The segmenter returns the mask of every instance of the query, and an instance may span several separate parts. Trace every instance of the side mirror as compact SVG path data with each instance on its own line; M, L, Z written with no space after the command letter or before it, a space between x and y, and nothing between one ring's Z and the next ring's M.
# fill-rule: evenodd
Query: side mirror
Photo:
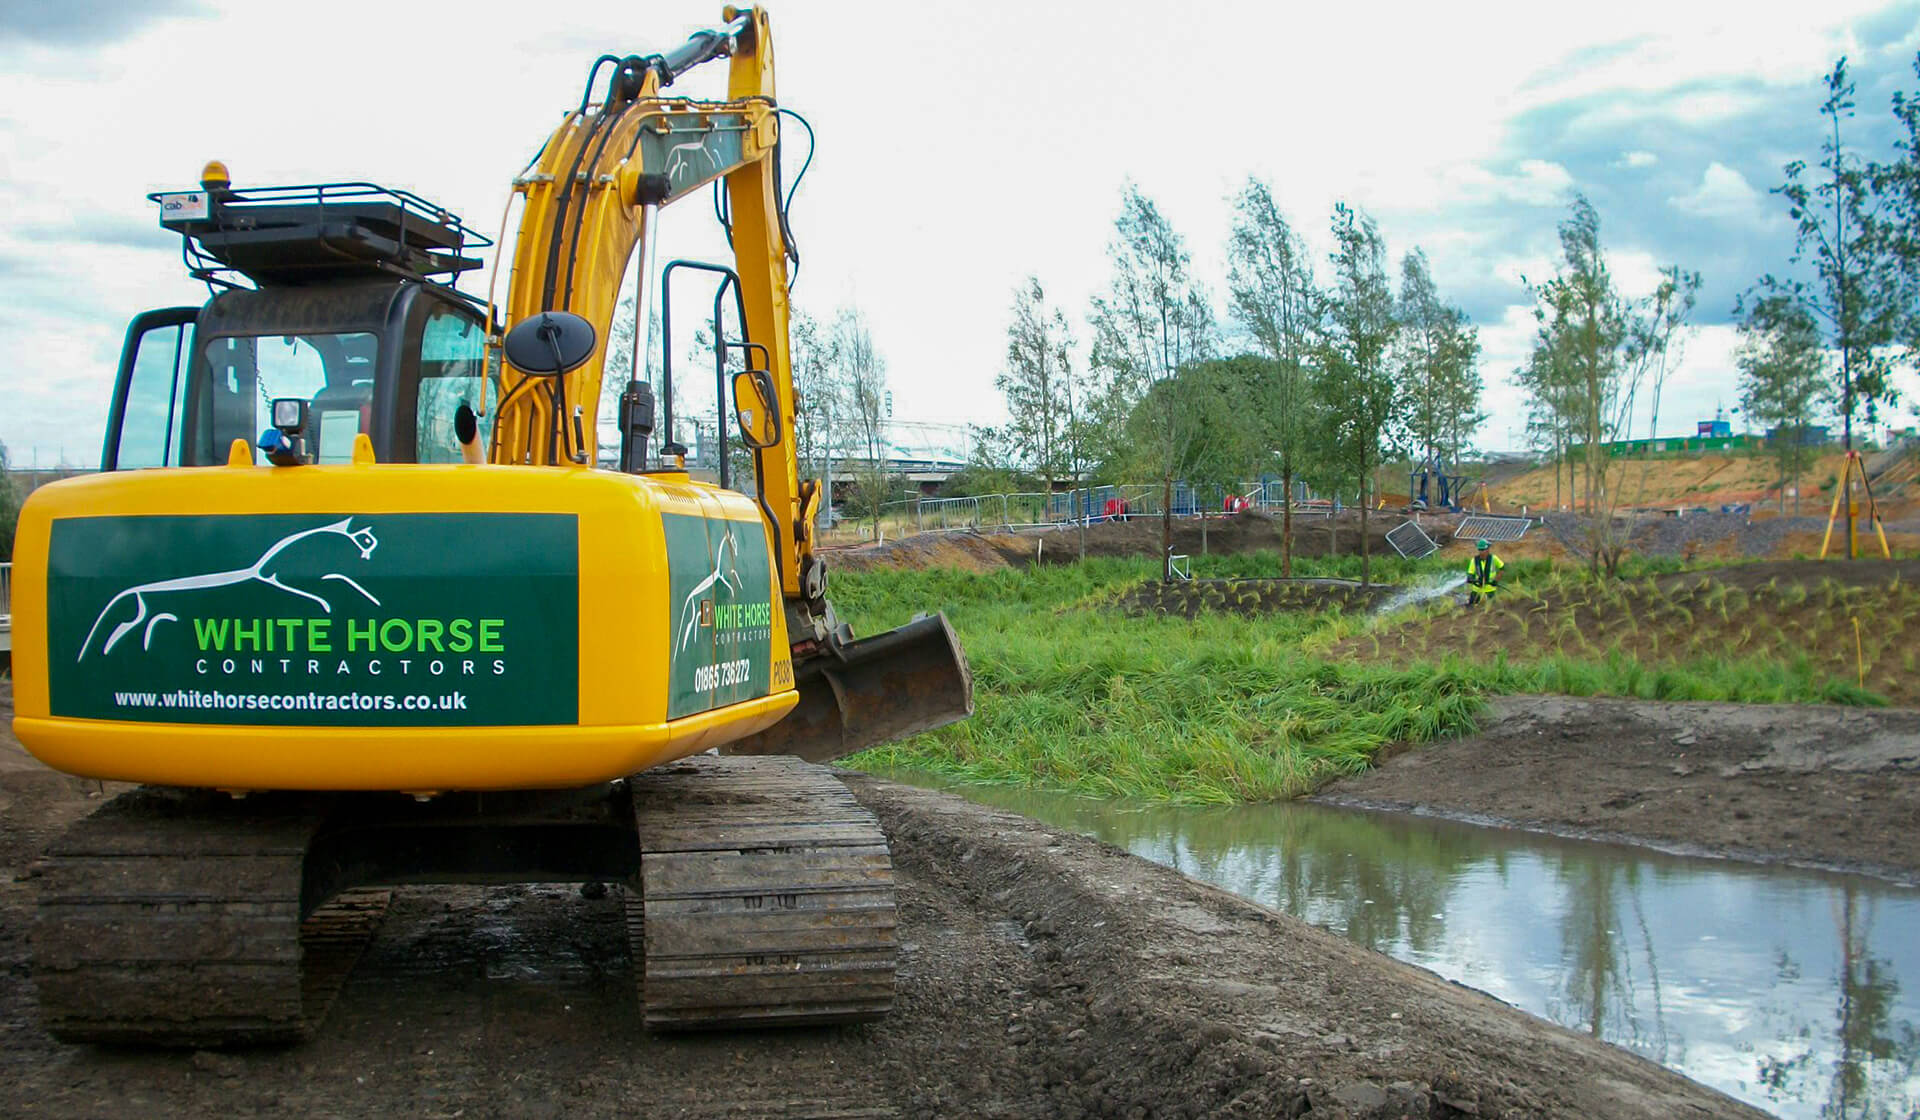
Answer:
M515 368L529 375L554 376L563 374L584 364L592 354L598 340L592 324L579 315L563 311L546 311L518 322L504 337L505 358Z
M736 420L743 442L755 449L769 448L780 442L781 430L776 391L770 374L764 369L749 369L734 373L732 382Z

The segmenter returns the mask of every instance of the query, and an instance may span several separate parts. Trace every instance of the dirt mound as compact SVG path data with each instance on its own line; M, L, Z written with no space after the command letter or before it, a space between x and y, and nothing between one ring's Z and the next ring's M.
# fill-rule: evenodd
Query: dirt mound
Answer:
M1251 618L1279 612L1338 608L1342 610L1371 609L1401 589L1377 584L1364 587L1356 581L1329 579L1220 579L1164 583L1158 580L1145 581L1120 595L1115 605L1131 615L1177 615L1191 620L1204 612L1228 612Z
M1496 820L1567 834L1654 844L1688 852L1864 871L1920 885L1920 732L1920 712L1785 705L1746 705L1510 696L1497 701L1480 734L1403 753L1369 772L1325 786L1318 798L1336 803Z
M1484 662L1498 656L1522 662L1559 654L1591 658L1620 653L1649 665L1700 658L1760 657L1789 666L1803 659L1839 686L1854 684L1864 664L1867 689L1903 705L1920 704L1920 677L1911 631L1920 621L1920 561L1777 561L1676 574L1634 582L1558 583L1537 589L1521 584L1506 587L1490 607L1419 618L1345 640L1330 652L1335 657L1383 658L1398 663L1456 655Z
M1779 477L1776 460L1766 456L1702 453L1695 455L1631 461L1620 466L1619 491L1630 504L1655 507L1679 505L1717 507L1720 503L1770 501L1778 498ZM1557 493L1563 503L1575 500L1567 488L1566 469L1553 466L1538 466L1512 477L1504 477L1491 486L1493 503L1518 510L1523 504L1538 512L1550 510ZM1831 500L1830 486L1844 464L1844 454L1834 451L1819 456L1806 470L1801 482L1803 511Z
M1817 555L1827 526L1825 517L1783 517L1763 511L1753 514L1693 513L1682 516L1647 515L1640 517L1629 535L1629 552L1649 556L1679 556L1688 559L1731 559L1786 558L1796 555ZM1574 555L1583 554L1588 545L1589 519L1569 514L1552 514L1542 519L1545 529ZM1887 527L1889 548L1905 552L1920 546L1920 535L1894 527ZM1870 528L1862 526L1862 548L1878 555L1879 543ZM1836 523L1831 548L1845 550L1844 528Z
M1013 532L928 532L878 544L821 549L830 568L848 571L937 567L979 570L1036 563L1053 564L1075 562L1081 555L1082 531L1075 526ZM1190 556L1281 550L1282 522L1253 510L1235 514L1173 520L1173 553ZM1085 554L1090 557L1160 556L1162 523L1151 516L1089 524L1084 531ZM1349 510L1336 519L1298 517L1293 528L1295 556L1360 555L1360 539L1358 514ZM1380 513L1370 516L1367 534L1371 556L1395 555L1384 534L1406 519L1400 514Z
M822 548L820 553L831 571L858 571L935 568L939 567L973 571L991 570L1035 562L1043 558L1044 546L1037 546L1036 540L1011 534L983 534L971 532L929 532L887 542L850 547Z

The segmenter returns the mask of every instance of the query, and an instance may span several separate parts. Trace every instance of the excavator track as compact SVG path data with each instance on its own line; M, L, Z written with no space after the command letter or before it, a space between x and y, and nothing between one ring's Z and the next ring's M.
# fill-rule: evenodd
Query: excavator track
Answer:
M640 891L628 893L628 924L647 1025L657 1031L860 1022L884 1016L892 1005L897 951L894 888L889 849L877 821L828 769L786 756L697 756L636 776L631 785L641 850Z
M303 860L324 813L320 798L265 794L239 801L208 791L140 789L116 798L57 838L41 865L34 973L47 1030L63 1041L176 1046L215 1046L298 1041L316 1029L385 912L389 891L364 889L345 891L302 917Z

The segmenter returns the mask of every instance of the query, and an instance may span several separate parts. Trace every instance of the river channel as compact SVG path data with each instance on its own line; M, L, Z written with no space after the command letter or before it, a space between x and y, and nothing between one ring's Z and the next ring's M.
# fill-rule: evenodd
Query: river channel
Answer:
M1100 839L1479 990L1563 1026L1604 1039L1785 1118L1908 1118L1920 1113L1920 893L1863 877L1691 857L1422 817L1295 803L1219 808L1143 807L1015 788L953 784L929 775L895 772L888 778L942 789Z

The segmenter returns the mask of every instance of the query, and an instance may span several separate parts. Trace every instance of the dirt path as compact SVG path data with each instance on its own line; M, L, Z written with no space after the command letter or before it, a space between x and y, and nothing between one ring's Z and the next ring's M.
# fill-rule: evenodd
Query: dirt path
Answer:
M1500 699L1480 735L1400 753L1373 771L1327 786L1318 799L1337 803L1483 819L1569 834L1653 844L1679 851L1863 871L1914 885L1920 878L1920 711L1543 697Z
M900 886L902 962L897 1010L882 1024L827 1031L650 1038L639 1025L617 891L591 900L572 887L406 888L316 1040L293 1048L233 1053L156 1053L62 1046L39 1030L30 977L31 860L50 832L99 803L96 787L46 772L8 743L0 743L0 1115L141 1115L714 1116L1313 1117L1717 1117L1761 1115L1627 1053L1573 1034L1102 844L940 794L852 775L857 795L879 813L893 840Z

